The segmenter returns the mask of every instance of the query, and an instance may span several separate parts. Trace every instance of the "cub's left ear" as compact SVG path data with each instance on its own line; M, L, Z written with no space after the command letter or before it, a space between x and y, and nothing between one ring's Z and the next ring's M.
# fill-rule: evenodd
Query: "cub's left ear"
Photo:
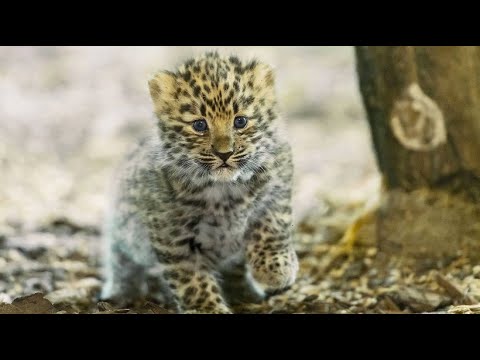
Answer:
M247 75L253 84L254 91L257 97L261 97L270 103L271 102L275 102L275 78L274 71L269 65L261 63L257 63L251 70L250 75Z
M258 85L265 88L271 88L273 89L275 85L275 79L274 70L269 65L261 63L259 63L254 67L253 72L255 81L254 82Z
M154 77L148 82L150 93L154 106L156 113L160 113L168 107L172 103L174 99L174 95L176 88L176 78L174 74L166 71L161 71L154 75Z

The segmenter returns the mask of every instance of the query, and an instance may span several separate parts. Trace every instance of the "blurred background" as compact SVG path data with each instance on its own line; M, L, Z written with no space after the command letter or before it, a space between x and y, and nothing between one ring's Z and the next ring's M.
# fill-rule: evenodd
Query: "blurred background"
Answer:
M242 57L255 57L272 65L276 70L279 101L287 124L294 153L296 170L294 204L295 217L297 224L313 213L327 213L329 203L336 202L347 204L362 203L378 191L379 183L368 127L359 94L352 47L54 47L0 47L0 241L8 245L0 260L0 273L9 274L9 278L0 278L0 293L7 299L37 291L47 293L61 289L62 275L76 273L72 267L80 267L84 255L92 266L98 266L98 241L107 194L115 168L124 154L141 135L155 124L147 83L153 73L161 69L172 69L190 56L215 49L224 54L235 53ZM41 267L45 262L64 261L56 267L58 274ZM31 268L14 270L24 260L32 260ZM94 270L83 269L87 276L99 278ZM20 271L29 272L25 278L19 279ZM41 257L58 256L47 261ZM57 255L48 251L56 247Z

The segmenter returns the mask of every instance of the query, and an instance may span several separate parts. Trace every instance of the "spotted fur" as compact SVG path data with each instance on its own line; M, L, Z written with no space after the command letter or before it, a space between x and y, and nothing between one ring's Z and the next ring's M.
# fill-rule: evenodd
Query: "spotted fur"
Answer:
M290 146L278 133L279 123L273 72L270 67L257 61L243 62L235 56L223 57L214 52L188 61L175 72L161 71L148 82L157 120L158 133L144 140L129 156L118 177L114 202L106 227L106 279L101 297L121 301L141 295L145 292L144 278L148 269L159 263L165 291L182 312L195 311L218 313L230 313L228 302L262 298L264 291L276 291L286 288L294 282L298 267L297 257L292 247L291 188L293 169ZM192 123L200 119L206 120L209 129L202 132L195 130ZM245 116L248 120L246 127L239 129L233 126L236 116ZM225 162L217 154L232 154Z

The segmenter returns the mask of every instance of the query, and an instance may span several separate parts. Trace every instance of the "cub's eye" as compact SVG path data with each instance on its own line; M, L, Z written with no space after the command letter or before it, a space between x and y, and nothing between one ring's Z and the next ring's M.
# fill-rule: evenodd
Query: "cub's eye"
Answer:
M205 120L201 119L202 120L195 120L192 125L195 130L199 132L203 132L207 130L208 128L207 122Z
M237 128L244 128L247 124L248 120L247 117L243 116L236 116L234 120L234 127Z

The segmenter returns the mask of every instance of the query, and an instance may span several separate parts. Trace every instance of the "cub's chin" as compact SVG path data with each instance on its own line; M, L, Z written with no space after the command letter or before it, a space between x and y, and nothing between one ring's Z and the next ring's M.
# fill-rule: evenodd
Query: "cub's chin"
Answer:
M239 170L230 166L221 166L211 170L211 175L214 181L223 182L229 182L234 181L238 178L239 174Z

